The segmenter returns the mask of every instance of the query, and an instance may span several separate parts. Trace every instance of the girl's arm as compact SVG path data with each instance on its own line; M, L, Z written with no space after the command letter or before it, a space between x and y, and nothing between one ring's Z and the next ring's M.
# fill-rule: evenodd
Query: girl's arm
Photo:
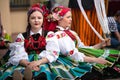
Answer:
M84 62L93 62L101 64L106 64L107 62L108 61L103 58L101 58L89 57L85 56L84 58Z
M107 38L106 39L99 43L93 46L93 48L97 49L104 48L106 46L110 46L110 40L111 39Z
M9 63L13 64L14 65L19 65L20 61L23 60L28 60L28 55L25 50L24 47L24 38L21 33L19 34L18 35L15 41L16 42L10 43L10 46L9 47L11 51L10 54Z

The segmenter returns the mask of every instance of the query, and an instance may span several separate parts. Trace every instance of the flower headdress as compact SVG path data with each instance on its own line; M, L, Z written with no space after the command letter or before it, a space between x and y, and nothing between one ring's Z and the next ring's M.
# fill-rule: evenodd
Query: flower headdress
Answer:
M30 15L32 12L37 10L38 11L42 13L43 15L43 11L40 7L40 4L38 3L33 5L32 5L27 14Z
M57 23L58 25L58 20L62 19L65 14L72 9L62 6L57 6L59 7L55 7L52 11L50 15L49 13L49 15L45 17L44 25L44 29L50 31L54 31L56 28Z
M62 6L57 6L59 7L55 7L52 11L52 15L54 19L59 20L62 18L63 18L64 15L69 11L70 11L70 8L69 8Z
M64 16L69 10L70 12L70 8L69 8L62 6L57 6L59 7L55 7L52 11L52 12L60 14L58 15L60 16Z

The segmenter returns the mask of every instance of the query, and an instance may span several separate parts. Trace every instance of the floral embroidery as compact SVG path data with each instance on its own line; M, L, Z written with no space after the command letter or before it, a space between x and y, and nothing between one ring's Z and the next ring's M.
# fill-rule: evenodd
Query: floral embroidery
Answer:
M18 38L14 41L19 42L23 41L20 39L22 38Z
M66 33L62 32L62 33L56 35L57 37L57 39L59 39L67 36Z
M57 51L54 51L53 52L56 56L57 54L58 56Z
M61 33L61 36L64 37L67 35L65 33Z
M74 52L74 50L71 50L69 53L71 56Z
M60 37L60 35L57 35L57 39L61 38Z
M50 34L46 37L50 38L54 36L53 34Z

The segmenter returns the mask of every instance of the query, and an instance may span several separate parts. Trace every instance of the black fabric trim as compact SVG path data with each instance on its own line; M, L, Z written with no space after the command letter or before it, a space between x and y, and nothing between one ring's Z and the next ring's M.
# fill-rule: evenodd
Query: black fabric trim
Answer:
M42 36L46 37L46 36L48 32L49 31L45 31L47 30L42 29ZM27 32L25 32L23 33L22 34L25 39L27 38Z

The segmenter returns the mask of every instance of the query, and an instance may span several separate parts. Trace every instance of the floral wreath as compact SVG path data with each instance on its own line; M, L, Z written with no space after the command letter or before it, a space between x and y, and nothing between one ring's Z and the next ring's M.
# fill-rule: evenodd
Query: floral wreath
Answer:
M46 12L46 9L44 6L44 9L42 10L47 13L44 14L44 22L43 27L44 25L43 29L49 31L54 31L55 30L57 25L58 25L58 21L62 19L65 14L69 11L72 11L70 10L72 9L61 6L57 6L59 7L55 7L52 11L53 12L47 12L49 11Z
M50 20L55 21L62 19L65 14L72 9L68 8L67 8L63 6L57 6L59 7L55 7L52 11L52 13L47 16L48 20L52 21Z

